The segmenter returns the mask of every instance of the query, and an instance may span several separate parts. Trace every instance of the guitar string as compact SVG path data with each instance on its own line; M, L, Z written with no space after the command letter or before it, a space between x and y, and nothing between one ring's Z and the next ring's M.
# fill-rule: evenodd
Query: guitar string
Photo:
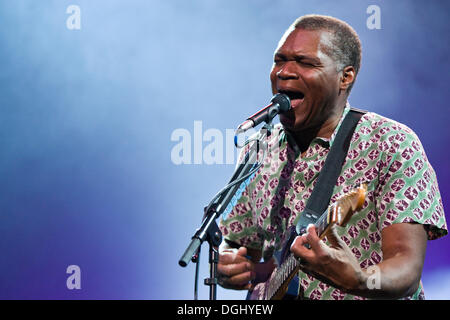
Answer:
M274 295L278 292L284 282L291 274L293 270L295 270L300 263L299 259L295 258L294 254L292 252L285 260L283 264L277 270L274 277L274 281L270 281L267 290L263 290L267 293L266 298L272 299ZM318 234L321 234L326 228L329 224L326 220L332 210L330 206L322 215L315 224ZM348 205L350 201L350 197L347 196L339 199L331 206L335 206L339 202L341 205L343 201ZM281 277L283 281L280 283L279 278ZM350 204L349 209L354 209ZM280 273L280 269L282 269Z
M268 292L269 299L271 299L281 287L280 283L283 284L285 280L289 277L293 270L295 270L300 263L296 257L291 253L286 259L284 263L278 268L282 270L277 270L275 275L274 280L269 283ZM315 225L319 234L325 229L326 225L326 220L329 214L329 209L327 212L323 214L317 221Z

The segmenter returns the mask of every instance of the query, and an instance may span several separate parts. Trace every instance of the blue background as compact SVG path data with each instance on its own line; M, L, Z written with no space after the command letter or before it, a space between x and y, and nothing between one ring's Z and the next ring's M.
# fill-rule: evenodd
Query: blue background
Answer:
M269 78L273 52L283 32L299 16L310 13L330 14L349 22L360 35L363 46L362 68L350 97L352 106L368 109L406 124L417 133L437 174L448 218L450 191L448 107L449 91L449 1L379 1L219 0L163 0L94 1L80 0L60 1L5 0L0 2L0 299L193 299L194 264L182 269L177 262L202 218L202 209L231 176L234 164L175 165L171 158L172 148L178 143L171 140L171 134L179 127L193 133L194 120L202 121L203 131L211 128L232 129L248 116L267 103L271 97ZM449 239L429 242L422 281L428 298L448 299L450 295ZM73 264L81 267L81 290L67 290L66 267ZM81 8L81 30L68 30L66 8L73 3ZM381 30L368 30L366 8L373 3L381 8ZM208 299L208 291L201 281L208 273L206 243L201 261L200 298ZM242 299L245 293L218 289L219 299Z

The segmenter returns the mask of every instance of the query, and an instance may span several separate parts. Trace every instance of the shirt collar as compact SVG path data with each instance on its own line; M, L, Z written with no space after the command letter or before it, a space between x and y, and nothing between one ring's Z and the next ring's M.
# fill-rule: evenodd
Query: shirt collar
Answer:
M311 144L316 143L318 143L326 148L331 148L332 145L344 119L346 115L347 115L351 108L350 104L347 102L340 119L339 122L330 138L318 137L314 138L311 143ZM299 151L294 139L293 138L290 133L285 130L283 130L285 133L288 143L293 149L296 153Z
M319 137L316 139L321 139L328 142L330 149L340 128L344 119L350 110L351 107L349 103L347 102L340 119L339 122L330 138L328 139Z

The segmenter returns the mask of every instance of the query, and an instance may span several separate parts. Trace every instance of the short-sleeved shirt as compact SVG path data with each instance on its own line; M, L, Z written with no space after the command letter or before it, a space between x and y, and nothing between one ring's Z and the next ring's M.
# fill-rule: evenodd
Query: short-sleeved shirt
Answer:
M441 198L435 173L426 156L421 143L415 133L407 126L374 113L368 112L362 116L353 134L348 152L334 189L330 204L335 202L338 197L362 183L368 185L366 200L361 210L355 213L345 227L337 227L338 234L349 247L363 269L382 262L381 237L382 229L393 224L413 222L424 225L429 240L438 238L447 234L447 227ZM261 168L242 185L220 222L220 228L225 239L246 247L262 251L264 260L270 259L275 251L280 249L288 228L295 225L311 194L328 153L343 119L351 108L347 103L339 123L330 139L316 138L311 142L307 150L301 155L289 134L280 124L276 125L267 141L268 151ZM316 299L361 299L326 284L303 272L299 272L300 289L305 298ZM421 283L416 293L407 299L424 299L424 293Z

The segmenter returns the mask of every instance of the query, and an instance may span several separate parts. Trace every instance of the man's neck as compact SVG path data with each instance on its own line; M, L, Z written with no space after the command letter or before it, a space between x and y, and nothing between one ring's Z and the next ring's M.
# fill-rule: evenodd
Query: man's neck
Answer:
M314 138L319 137L327 139L330 139L340 121L342 115L346 104L346 101L339 107L335 109L333 113L319 126L305 129L294 132L290 132L300 150L302 154L307 150L311 142Z

